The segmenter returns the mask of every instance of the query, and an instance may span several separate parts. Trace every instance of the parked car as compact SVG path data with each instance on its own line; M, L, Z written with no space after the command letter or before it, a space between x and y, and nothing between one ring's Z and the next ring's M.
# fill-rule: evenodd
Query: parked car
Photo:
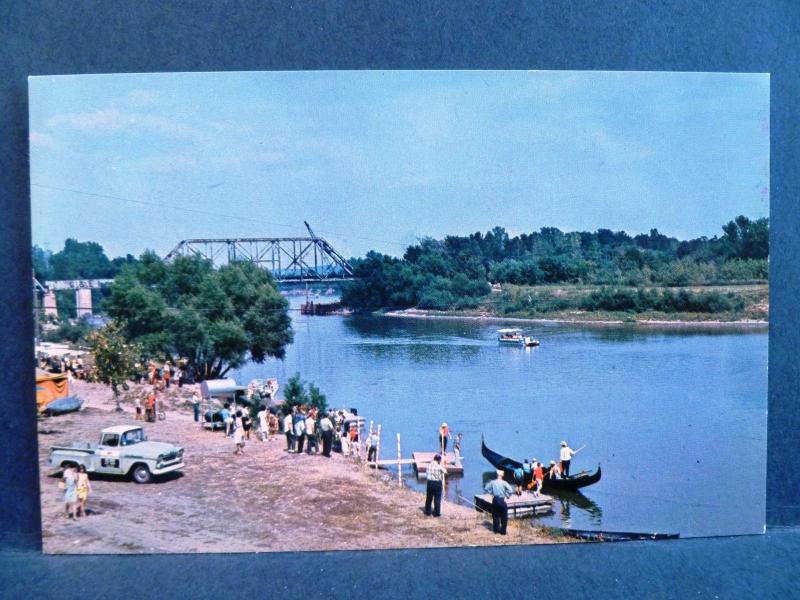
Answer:
M184 465L183 457L184 449L167 443L148 440L141 426L114 426L102 430L99 443L74 443L70 446L55 446L51 448L48 462L51 467L61 467L84 465L88 473L130 475L136 483L146 483L156 476L181 469Z

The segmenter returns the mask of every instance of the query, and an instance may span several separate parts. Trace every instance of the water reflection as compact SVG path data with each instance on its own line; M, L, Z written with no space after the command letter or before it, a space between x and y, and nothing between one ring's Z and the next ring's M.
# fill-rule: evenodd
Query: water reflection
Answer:
M581 512L581 523L587 523L598 528L602 527L602 508L594 501L579 492L560 491L549 494L553 496L558 500L554 508L560 509L560 518L563 525L566 529L572 527L573 510Z

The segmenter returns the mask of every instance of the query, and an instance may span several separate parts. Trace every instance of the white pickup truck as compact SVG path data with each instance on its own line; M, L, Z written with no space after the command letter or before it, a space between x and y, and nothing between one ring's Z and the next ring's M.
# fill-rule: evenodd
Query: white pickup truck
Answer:
M60 467L84 465L89 473L129 475L138 483L147 483L155 476L177 470L184 466L183 457L184 449L170 444L148 440L140 426L114 426L102 430L99 444L83 443L74 443L70 446L56 446L51 448L48 462L51 467Z

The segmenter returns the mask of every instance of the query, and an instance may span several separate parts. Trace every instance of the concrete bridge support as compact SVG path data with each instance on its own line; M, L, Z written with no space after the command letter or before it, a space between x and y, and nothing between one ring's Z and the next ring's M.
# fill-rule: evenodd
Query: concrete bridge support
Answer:
M91 294L92 290L88 288L81 288L76 290L76 295L77 317L79 319L84 316L92 316L92 299Z
M57 309L57 304L55 292L54 290L47 290L44 295L43 301L43 305L45 317L50 315L55 316L59 315L58 314Z

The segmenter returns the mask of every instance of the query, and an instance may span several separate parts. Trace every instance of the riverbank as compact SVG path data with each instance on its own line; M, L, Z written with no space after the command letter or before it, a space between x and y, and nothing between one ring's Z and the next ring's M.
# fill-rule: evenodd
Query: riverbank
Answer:
M65 519L58 473L46 465L50 446L78 441L95 441L103 427L140 423L134 420L132 398L140 389L138 385L122 396L123 413L115 412L113 396L105 385L74 381L71 392L84 399L84 408L78 413L42 419L38 422L43 543L46 553L140 553L239 552L406 548L551 543L575 541L553 537L526 520L510 521L508 536L495 536L491 530L491 520L467 507L445 502L439 520L423 515L424 496L407 488L400 488L388 472L374 473L362 465L335 453L329 460L319 455L287 455L283 437L260 443L253 435L242 456L233 456L233 443L220 432L203 431L193 420L188 400L193 388L172 389L162 395L168 418L163 421L143 424L146 434L154 440L171 442L184 448L186 465L180 473L142 486L122 478L93 476L88 517L73 522Z
M504 323L513 324L564 324L594 327L622 326L627 325L654 328L674 329L709 328L741 328L757 330L766 330L769 325L768 321L754 320L723 321L719 320L678 320L623 318L616 319L591 317L588 313L575 312L569 316L551 317L519 317L501 316L484 312L464 311L439 311L410 308L410 309L385 311L376 314L388 317L425 319L429 318L461 320L465 319L500 324Z

